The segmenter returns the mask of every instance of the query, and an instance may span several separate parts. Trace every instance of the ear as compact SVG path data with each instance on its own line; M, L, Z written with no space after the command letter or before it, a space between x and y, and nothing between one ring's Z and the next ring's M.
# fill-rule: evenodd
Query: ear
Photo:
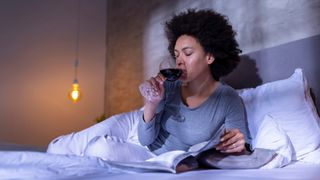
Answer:
M209 65L213 63L215 59L213 55L210 53L208 53L207 56L207 64Z

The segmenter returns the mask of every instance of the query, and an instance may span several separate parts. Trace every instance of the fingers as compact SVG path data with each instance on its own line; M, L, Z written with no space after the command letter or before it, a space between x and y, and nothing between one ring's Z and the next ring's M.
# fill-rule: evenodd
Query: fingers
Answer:
M165 78L160 74L158 74L158 75L147 80L139 86L140 93L141 93L144 98L145 98L146 102L150 103L155 104L159 103L162 99L164 95L164 89L163 84L165 80Z
M220 142L216 147L216 149L222 151L220 152L231 153L240 152L244 150L245 148L245 142L243 134L241 133L239 129L231 129L224 134L220 140Z
M158 73L156 77L155 77L160 84L163 84L166 79L161 73Z
M225 141L229 141L228 140L236 135L240 132L239 129L230 129L232 130L227 130L220 140L221 142Z
M151 84L152 86L158 88L156 89L160 89L162 86L165 80L165 78L160 74L156 75L158 76L152 77L148 80Z
M245 145L245 141L244 140L240 140L223 148L220 152L227 153L233 153L242 152L245 148L244 143Z
M151 77L148 81L151 85L151 86L155 92L159 93L160 94L163 89L163 84L165 80L165 78L160 74L159 74L155 77Z

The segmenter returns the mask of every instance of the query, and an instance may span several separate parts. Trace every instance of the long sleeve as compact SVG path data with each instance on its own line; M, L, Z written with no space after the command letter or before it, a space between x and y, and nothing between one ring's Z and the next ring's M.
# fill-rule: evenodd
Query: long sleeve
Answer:
M143 118L143 114L141 115L139 119L138 130L138 139L141 145L146 146L147 146L154 142L157 137L158 136L161 124L161 118L163 110L164 103L164 99L163 101L161 101L157 108L156 113L152 120L150 122L146 123Z
M228 95L229 101L227 101L228 103L228 107L226 113L226 121L225 119L226 127L227 129L238 128L243 134L247 143L251 144L251 138L250 133L248 127L248 125L245 114L245 109L241 99L238 95L237 93L229 93Z
M146 146L147 146L154 142L159 132L160 127L160 124L156 122L159 117L159 116L157 113L154 118L149 122L148 123L144 122L143 117L143 115L141 116L139 120L138 131L138 139L141 145Z

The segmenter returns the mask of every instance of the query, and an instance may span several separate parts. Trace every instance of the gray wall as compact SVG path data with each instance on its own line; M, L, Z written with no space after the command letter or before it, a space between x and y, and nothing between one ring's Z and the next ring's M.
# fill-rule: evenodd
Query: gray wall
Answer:
M306 77L317 108L319 112L320 108L320 60L320 35L310 37L298 40L292 42L246 54L242 56L242 60L237 69L228 76L224 78L225 82L238 89L242 88L255 87L263 83L270 82L275 80L288 78L293 73L296 68L302 68L303 72Z
M0 123L0 141L33 145L46 146L51 140L59 135L82 129L94 124L95 118L104 112L104 94L105 60L106 47L105 43L106 17L106 0L99 0L81 1L80 32L80 48L79 52L80 62L78 73L81 88L84 94L83 98L78 104L74 104L66 98L72 83L74 74L73 64L75 58L78 0L1 0L0 5Z
M158 72L158 67L159 59L167 54L167 43L163 31L163 23L173 14L191 8L211 8L228 16L235 29L238 33L237 39L244 54L248 54L290 43L316 36L320 34L320 0L206 0L149 0L151 1L137 0L133 1L127 0L108 0L108 23L107 34L108 38L107 47L108 51L107 60L107 70L106 83L107 87L106 100L106 114L110 115L140 107L142 103L138 90L139 83ZM278 67L279 63L257 56L252 57L255 70L260 76L260 83L287 77L293 72L293 68L302 64L308 73L308 76L314 76L309 70L315 71L314 66L316 60L316 56L293 60L295 63L290 64L288 57L281 54L278 58L283 57L287 58L282 67ZM317 48L308 46L314 55ZM274 73L273 66L277 66L279 73ZM289 50L283 53L291 53ZM289 69L284 65L290 65ZM257 85L255 81L252 85Z
M162 0L153 0L149 1L143 0L137 0L133 1L127 0L108 0L107 29L107 39L106 84L106 96L105 103L106 101L105 111L107 116L131 110L140 107L143 103L138 91L138 86L144 78L144 70L147 69L144 65L145 61L144 53L147 50L143 48L145 30L148 26L150 17L152 16L153 11L164 4Z

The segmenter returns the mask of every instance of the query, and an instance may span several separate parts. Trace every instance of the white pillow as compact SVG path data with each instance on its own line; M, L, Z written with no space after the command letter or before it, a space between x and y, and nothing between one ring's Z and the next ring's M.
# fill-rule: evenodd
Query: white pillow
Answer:
M254 88L239 90L239 94L243 100L245 105L248 121L249 129L253 139L257 136L257 131L265 116L268 115L272 117L281 127L289 137L294 149L293 156L293 160L299 160L309 153L310 153L320 147L320 137L319 118L316 113L315 108L310 96L306 79L304 77L301 69L296 69L293 75L287 79L270 82Z
M290 140L286 133L279 125L270 115L266 115L263 119L258 129L256 137L253 142L255 144L255 148L259 148L273 150L275 151L277 155L268 163L262 167L260 168L264 169L279 168L289 164L292 160L293 148Z
M311 162L315 164L320 164L320 148L318 148L318 149L310 153L306 154L306 156L302 157L300 161L299 159L299 162L305 162L309 163Z

